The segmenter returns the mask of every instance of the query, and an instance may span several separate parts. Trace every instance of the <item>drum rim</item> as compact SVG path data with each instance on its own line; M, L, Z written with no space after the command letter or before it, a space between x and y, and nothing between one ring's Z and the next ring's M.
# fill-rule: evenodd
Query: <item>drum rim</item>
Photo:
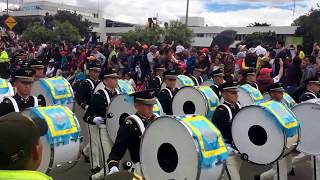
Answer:
M287 142L287 135L282 127L281 130L283 132L284 136L284 142L281 154L276 158L277 159L269 163L264 164L258 163L253 162L248 159L247 160L243 159L246 161L254 165L264 166L266 165L270 165L276 162L290 153L286 154L285 153ZM257 107L262 108L261 106L254 104L252 105L248 105L244 107L241 108L241 110L246 109L252 107ZM238 148L234 142L233 140L233 144L239 152L241 156L243 155L239 150ZM234 119L238 114L233 118L231 125L231 134L232 132L232 126L234 122ZM299 132L298 143L300 139L300 134ZM299 130L300 132L300 129ZM297 145L296 146L297 148Z
M183 124L176 119L176 117L180 117L179 116L175 116L163 115L165 116L158 117L149 123L146 129L145 128L145 132L142 134L140 140L141 138L140 149L140 153L139 151L141 167L142 173L144 169L143 166L144 168L144 163L141 162L142 158L142 147L143 143L142 143L145 137L146 131L148 131L149 128L148 127L152 125L154 123L162 118L169 118L173 120L179 122L177 123L183 126L184 126ZM197 155L197 159L198 159L196 163L197 163L197 170L198 168L196 179L199 179L201 174L200 161L200 156L198 152ZM195 141L195 140L192 135L190 135L192 138L193 142L196 148L197 146L198 148L198 144Z

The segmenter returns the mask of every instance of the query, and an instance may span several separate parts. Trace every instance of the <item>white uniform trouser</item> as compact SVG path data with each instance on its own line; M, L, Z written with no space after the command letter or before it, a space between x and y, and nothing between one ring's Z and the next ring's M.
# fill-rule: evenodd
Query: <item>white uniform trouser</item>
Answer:
M242 160L237 156L230 156L226 161L226 167L225 174L223 179L225 180L229 180L229 175L231 180L239 180L241 179L240 174L240 170L242 162Z
M100 155L99 148L99 128L95 125L88 124L89 141L90 151L89 155L91 164L91 168L93 169L99 166L100 168L100 164L99 153Z
M279 179L282 180L287 180L288 173L290 172L292 168L289 167L292 167L292 158L290 154L278 161L279 167L277 165L277 163L273 164L273 168L265 172L260 175L260 180L269 180L271 179L278 180L277 168L280 168L279 169Z
M90 155L90 143L87 143L83 148L83 152L85 156L89 157Z

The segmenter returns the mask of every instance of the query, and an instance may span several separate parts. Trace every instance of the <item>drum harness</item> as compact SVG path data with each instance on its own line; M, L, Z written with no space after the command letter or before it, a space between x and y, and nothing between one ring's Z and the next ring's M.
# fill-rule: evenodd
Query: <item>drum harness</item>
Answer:
M9 99L11 101L14 108L15 113L16 112L20 112L20 110L16 101L13 97L7 97L7 99ZM38 99L34 96L32 96L34 100L34 107L38 107Z
M172 93L168 88L164 88L164 90L165 90L169 93L171 100L173 98L173 94Z
M159 81L161 86L162 83L162 80L160 76L158 75L159 76L155 76Z
M314 98L318 98L317 97L314 93L310 92L303 93L306 95L310 95L314 97Z

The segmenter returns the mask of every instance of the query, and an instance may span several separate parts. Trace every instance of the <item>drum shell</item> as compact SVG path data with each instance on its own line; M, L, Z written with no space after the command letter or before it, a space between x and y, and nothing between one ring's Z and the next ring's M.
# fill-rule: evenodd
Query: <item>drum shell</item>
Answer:
M127 82L123 80L119 79L118 82L117 88L116 88L119 92L121 94L130 94L134 92L134 88ZM105 87L105 86L103 82L100 82L96 87L94 90L94 92L95 94L98 90L106 88Z
M245 106L257 104L262 103L264 100L262 95L261 94L259 90L257 90L249 85L246 84L239 87L239 91L238 93L239 97L238 100L243 107ZM260 100L255 100L253 92L257 93L257 94L260 93L259 95L261 95L261 98ZM248 88L251 90L249 91L254 91L251 93L245 90Z
M205 180L210 179L217 180L221 178L223 174L224 170L224 163L217 164L211 168L202 168L200 165L200 150L197 141L193 138L191 130L184 124L175 119L175 116L163 116L151 122L143 135L142 134L140 149L140 159L143 173L146 179L160 180L161 179L188 179ZM167 177L161 176L154 176L153 172L160 171L164 171L157 162L155 163L157 161L156 157L160 150L159 142L169 143L174 145L178 142L183 142L183 148L178 145L176 147L181 149L176 150L179 158L187 157L189 163L181 165L178 164L176 168L173 172L166 172L162 173ZM156 124L164 122L169 120L170 124L166 124L166 133L163 133L163 130ZM150 132L157 134L162 134L163 137L153 135L153 137L158 137L155 139L151 139L149 133ZM189 170L183 171L183 173L178 173L174 171L178 170L182 170L179 168L186 168L183 166L187 166ZM196 171L190 179L190 171ZM183 162L185 163L187 161L181 159L177 161L180 163ZM158 169L150 171L149 167L153 168L154 167ZM180 139L180 137L188 137L187 140ZM158 144L153 147L150 146L150 142L152 144ZM151 161L156 164L149 164ZM185 153L184 155L180 155L180 153Z
M194 86L194 83L190 77L183 75L178 75L177 78L176 84L175 88L178 88L179 89L186 86ZM161 85L161 89L162 89L166 88L166 84L164 81Z

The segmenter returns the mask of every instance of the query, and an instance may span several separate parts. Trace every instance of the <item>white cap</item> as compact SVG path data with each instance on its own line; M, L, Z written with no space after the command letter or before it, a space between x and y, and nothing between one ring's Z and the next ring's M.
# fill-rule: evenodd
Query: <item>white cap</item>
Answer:
M183 46L179 45L177 45L176 48L176 54L180 53L185 51L185 48Z
M256 47L255 50L255 51L258 56L261 55L265 56L267 54L267 50L261 46L260 45Z

